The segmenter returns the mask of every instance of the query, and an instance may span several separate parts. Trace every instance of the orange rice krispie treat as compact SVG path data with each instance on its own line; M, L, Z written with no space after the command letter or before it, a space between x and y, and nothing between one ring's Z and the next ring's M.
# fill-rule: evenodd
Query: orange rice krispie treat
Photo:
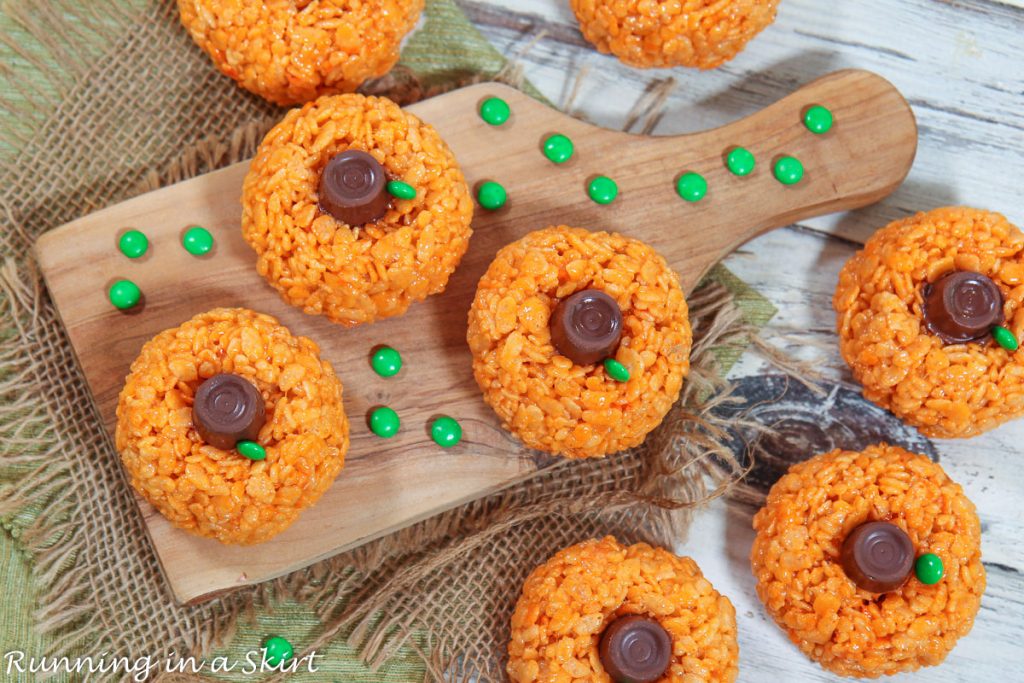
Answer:
M678 397L687 372L692 338L686 302L676 274L650 246L622 235L558 226L531 233L501 250L480 281L469 315L468 341L473 357L474 374L486 400L508 428L530 448L575 458L600 457L638 445L660 423Z
M1024 327L1024 235L1000 214L959 207L939 209L894 222L874 235L842 269L834 298L841 352L868 399L889 410L928 436L948 438L975 436L1024 413L1024 352L1018 350Z
M272 102L282 105L300 104L325 94L352 92L368 79L385 75L398 60L400 42L416 23L424 4L422 0L263 0L178 0L181 21L194 40L211 58L218 68L244 88Z
M342 402L342 386L329 363L320 359L318 346L308 338L294 336L273 318L244 309L215 309L161 333L146 343L131 368L117 406L116 445L134 488L176 527L229 544L253 544L268 540L291 525L302 511L316 502L342 469L349 443L348 424Z
M289 303L347 326L403 314L411 303L443 291L468 246L474 204L457 161L435 130L387 99L352 94L324 97L290 113L264 137L243 184L242 234L258 254L257 270Z
M900 448L883 444L858 452L836 450L793 466L771 489L765 505L753 519L757 535L750 555L759 597L777 623L806 655L839 676L876 677L940 664L959 639L970 631L985 588L985 574L980 557L980 524L973 504L936 463Z
M612 536L599 540L589 540L561 551L530 573L512 618L507 670L512 683L554 683L564 681L659 683L714 683L736 681L738 670L737 629L733 604L713 588L692 559L678 557L667 551L642 543L624 548Z
M760 32L774 22L779 0L677 0L672 2L644 0L571 0L571 5L578 19L583 36L603 53L611 53L628 65L640 68L683 66L712 69L732 59Z

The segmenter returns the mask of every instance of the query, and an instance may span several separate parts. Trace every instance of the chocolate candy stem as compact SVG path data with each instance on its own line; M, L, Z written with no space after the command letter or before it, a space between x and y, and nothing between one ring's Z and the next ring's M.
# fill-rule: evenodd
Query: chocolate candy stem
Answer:
M998 286L988 277L980 273L968 271L953 271L943 275L934 282L925 286L922 292L924 299L922 309L925 326L947 344L958 344L982 339L989 335L992 329L1003 322L1003 296Z
M360 150L348 150L333 157L323 170L319 187L319 201L322 209L339 221L350 226L361 226L379 219L384 216L390 206L390 196L386 190L386 176L384 168L374 157Z
M904 584L913 570L914 560L914 547L908 534L893 523L879 521L865 523L857 527L844 541L841 552L841 562L847 576L859 587L872 593L882 593L896 590Z
M604 669L616 683L653 683L663 676L671 664L673 652L672 639L664 628L655 620L644 616L630 615L618 618L607 627L602 635L599 646L599 656Z
M266 420L265 403L262 396L254 385L243 377L233 374L223 373L212 376L202 383L196 393L192 410L193 423L201 438L208 444L224 450L234 449L240 441L257 442L260 431Z
M579 365L593 364L613 355L621 339L623 318L618 303L608 295L598 290L588 289L573 294L560 302L553 312L550 321L550 330L552 342L557 351Z

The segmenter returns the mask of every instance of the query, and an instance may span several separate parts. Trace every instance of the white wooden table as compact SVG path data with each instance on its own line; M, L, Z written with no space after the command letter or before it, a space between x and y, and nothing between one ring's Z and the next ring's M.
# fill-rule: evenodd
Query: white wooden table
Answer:
M870 234L893 218L944 205L965 204L1000 211L1020 227L1024 221L1024 0L849 0L841 2L782 0L778 22L756 39L736 60L713 72L675 70L637 71L599 54L583 41L566 0L459 0L471 19L506 56L517 57L541 31L545 35L522 56L526 77L554 102L563 104L581 68L588 71L571 109L604 126L621 129L632 104L654 80L672 78L678 81L654 134L676 134L718 126L763 108L805 82L838 68L857 67L875 70L897 85L915 108L922 136L916 165L905 185L884 203L852 213L821 218L764 236L727 259L727 266L771 300L780 312L762 334L793 357L811 360L840 388L857 390L837 351L831 297L840 267ZM983 526L983 555L989 586L972 633L962 640L943 665L889 680L957 683L1024 680L1024 423L1023 419L975 439L931 442L944 467L977 505ZM695 557L713 583L735 603L740 630L741 682L839 680L802 656L767 616L756 596L747 558L752 541L751 506L721 501L700 514L677 551ZM736 380L774 372L749 353L731 373Z

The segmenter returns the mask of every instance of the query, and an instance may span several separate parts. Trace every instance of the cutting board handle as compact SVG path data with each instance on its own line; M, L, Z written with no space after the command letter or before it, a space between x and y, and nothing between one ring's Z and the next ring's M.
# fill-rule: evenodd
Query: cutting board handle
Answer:
M642 136L604 129L563 114L507 86L491 83L478 85L415 105L418 114L438 127L460 160L472 159L467 172L471 184L486 179L497 179L509 188L511 210L493 215L478 210L478 226L523 222L523 218L535 216L533 230L557 222L621 232L653 244L679 272L685 288L690 289L710 267L741 244L769 230L823 214L852 209L874 203L894 191L907 176L916 154L918 136L914 113L899 91L883 77L864 70L844 70L822 77L772 105L748 117L709 131L670 137ZM472 112L488 96L500 96L512 104L513 120L498 128L441 114L441 109L464 107ZM574 157L563 165L551 164L538 150L544 138L556 132L569 136L575 144ZM697 203L687 203L675 193L675 181L686 172L700 173L708 182L708 194ZM595 204L586 194L587 183L597 174L613 178L620 191L615 201L606 207ZM784 155L801 161L805 177L796 185L784 185L773 176L774 163ZM751 151L757 161L753 173L738 178L726 166L727 153L739 146ZM814 134L804 124L804 113L815 104L830 110L835 125L825 134ZM489 164L478 163L489 150Z

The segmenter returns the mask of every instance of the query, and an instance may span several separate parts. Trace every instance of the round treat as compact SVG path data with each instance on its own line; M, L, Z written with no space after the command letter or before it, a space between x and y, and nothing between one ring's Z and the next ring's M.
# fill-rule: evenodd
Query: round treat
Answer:
M507 671L512 683L544 683L564 680L609 683L623 681L659 681L665 683L717 683L737 680L738 643L734 609L730 601L715 590L694 561L642 543L625 548L609 536L602 540L589 540L561 551L529 575L512 617ZM618 679L612 673L631 674Z
M308 338L294 336L273 318L243 309L215 309L161 333L146 343L131 368L117 406L116 444L133 487L177 527L230 544L251 544L265 541L289 527L303 509L316 502L342 469L349 442L349 429L342 403L342 386L329 363L320 360L318 346ZM258 391L265 410L265 422L258 432L258 443L266 458L255 460L237 450L219 448L202 439L192 419L196 393L226 373Z
M431 435L433 440L440 446L444 448L451 448L458 444L462 438L462 429L457 420L448 416L440 416L431 424Z
M958 639L970 631L985 588L985 573L981 562L979 521L973 505L936 462L885 443L859 452L836 450L796 465L772 487L764 507L754 517L755 540L750 558L759 596L772 617L804 653L830 671L843 676L878 677L941 663ZM943 579L928 586L914 576L914 559L930 553L938 556L946 569ZM862 545L889 545L854 571L850 571L850 546ZM860 587L865 569L884 572L884 585Z
M481 279L469 315L468 340L473 357L474 374L485 398L506 426L530 448L575 458L605 456L640 444L651 430L658 426L677 398L688 370L692 338L684 296L675 273L651 247L620 235L559 226L534 232L502 249ZM578 364L558 351L549 324L560 303L585 290L596 290L613 299L621 315L621 337L614 349L614 359L624 366L629 381L620 382L606 371L604 363Z
M280 0L178 0L181 20L195 41L211 58L220 70L244 88L277 104L288 105L307 102L321 95L352 92L366 80L384 75L398 60L400 42L416 23L424 4L423 0Z
M985 326L1002 324L1018 340L1024 332L1024 234L999 214L966 208L943 208L897 221L876 233L842 269L834 298L841 352L857 380L864 385L864 395L929 436L947 438L974 436L1024 413L1024 355L998 345L990 332L971 342L947 343L951 335L933 330L946 330L961 339L973 337Z
M182 245L187 252L195 256L202 256L208 254L212 249L214 245L214 240L212 234L207 230L200 226L193 226L184 233L182 240Z
M355 95L326 96L290 113L265 136L243 184L243 236L258 253L257 270L292 304L312 314L321 314L348 327L404 313L410 304L442 291L468 246L474 201L454 157L435 130L387 99ZM370 194L384 178L374 179L378 163L391 185L400 180L415 190L412 198L384 197L385 211L378 220L352 225L331 214L348 215L338 204L364 206L339 187L322 197L323 174L339 163L343 172L354 160ZM380 212L376 194L369 211L354 217L363 220Z
M140 258L148 251L149 243L147 236L143 232L132 229L123 233L119 239L118 246L120 251L129 258L134 259Z
M641 0L570 0L585 38L604 53L611 53L628 65L641 68L683 66L709 69L717 67L733 58L759 33L774 21L779 0L681 0L673 2Z
M141 301L142 297L141 291L137 285L132 281L121 279L112 284L108 291L108 298L115 307L122 310L127 310L133 308Z
M286 639L279 636L275 636L267 639L264 643L264 658L267 664L274 667L290 659L294 656L294 646Z

